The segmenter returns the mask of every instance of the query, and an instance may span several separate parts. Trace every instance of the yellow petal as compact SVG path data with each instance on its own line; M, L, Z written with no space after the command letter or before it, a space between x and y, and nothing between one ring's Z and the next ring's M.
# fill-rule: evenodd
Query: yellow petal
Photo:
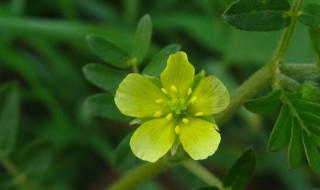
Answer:
M198 113L202 113L202 115L211 115L220 112L226 108L229 104L230 99L228 91L221 81L217 78L213 76L207 76L201 80L189 99L190 104L188 108L188 112L192 115L196 115Z
M194 67L189 63L188 58L185 52L180 51L175 54L171 54L168 59L166 68L165 69L161 74L160 78L164 87L168 92L171 97L185 98L187 96L189 87L191 87L191 86L193 82L195 71Z
M197 160L205 159L213 154L217 149L221 139L220 134L216 131L214 125L216 124L197 118L189 117L189 123L187 124L180 122L180 126L179 137L181 143L186 152L189 154L192 159Z
M173 145L175 141L176 136L174 126L175 128L175 122L170 121L165 118L155 119L148 121L139 127L135 132L132 137L130 141L130 145L133 152L137 157L143 160L151 162L155 162L167 153Z
M137 74L129 74L120 84L115 96L115 103L121 112L125 115L133 117L145 118L146 117L154 117L155 115L160 116L167 113L165 106L165 102L169 100L161 91L156 85L146 78L141 75ZM162 100L162 103L156 103L160 101L158 100ZM156 114L157 113L163 113L161 114Z

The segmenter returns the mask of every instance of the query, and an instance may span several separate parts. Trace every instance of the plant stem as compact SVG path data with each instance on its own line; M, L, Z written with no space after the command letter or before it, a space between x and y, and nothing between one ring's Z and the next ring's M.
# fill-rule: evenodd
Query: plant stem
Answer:
M37 189L32 183L28 181L24 174L20 173L13 162L5 157L4 155L0 154L0 164L13 176L14 180L19 186L24 188L27 190L35 190Z
M135 168L130 172L127 174L120 180L119 181L108 188L105 189L107 190L120 190L131 189L137 185L150 178L157 175L158 174L172 166L173 164L166 163L163 159L162 159L158 161L152 164L153 163L145 163Z
M216 187L220 190L224 190L224 189L223 185L220 179L215 176L200 164L198 162L191 160L186 160L182 163L184 167L193 173L198 177L204 182L211 186L215 186Z

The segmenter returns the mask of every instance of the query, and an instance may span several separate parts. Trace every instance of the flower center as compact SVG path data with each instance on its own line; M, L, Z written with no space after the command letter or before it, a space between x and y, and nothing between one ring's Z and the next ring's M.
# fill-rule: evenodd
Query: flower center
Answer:
M170 110L174 112L175 114L180 115L180 114L185 112L187 109L187 105L186 107L185 100L183 99L178 99L174 98L176 99L172 99L170 103Z

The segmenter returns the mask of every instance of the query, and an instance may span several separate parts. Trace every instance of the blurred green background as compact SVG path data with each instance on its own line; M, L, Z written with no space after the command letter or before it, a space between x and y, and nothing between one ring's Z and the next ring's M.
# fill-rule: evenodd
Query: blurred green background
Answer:
M69 190L73 189L100 190L114 182L129 169L142 162L130 158L122 163L115 163L114 156L116 147L127 134L133 132L134 128L123 122L119 122L93 116L84 105L85 98L102 91L88 82L83 75L82 68L87 63L104 63L90 51L85 38L89 34L98 34L130 51L137 22L144 14L150 14L153 24L152 44L147 56L146 63L161 49L170 44L180 44L197 70L206 69L207 73L218 76L226 85L231 93L247 78L255 71L270 60L282 32L260 33L251 33L238 30L222 22L221 14L233 0L200 0L196 1L166 0L151 1L143 0L121 0L117 1L89 0L0 0L0 84L16 80L19 85L21 107L18 135L14 153L9 157L20 171L33 183L45 190ZM220 147L216 154L201 163L218 176L222 178L225 171L249 145L253 145L257 155L257 164L253 179L247 189L302 190L320 188L319 178L305 164L288 172L286 154L285 150L274 153L266 152L267 141L276 116L271 114L263 118L242 109L221 128L222 140ZM136 189L160 190L165 189L190 189L206 185L179 165L154 179L148 181ZM286 63L309 63L313 60L306 28L298 24L287 54ZM20 189L7 171L0 166L0 190Z

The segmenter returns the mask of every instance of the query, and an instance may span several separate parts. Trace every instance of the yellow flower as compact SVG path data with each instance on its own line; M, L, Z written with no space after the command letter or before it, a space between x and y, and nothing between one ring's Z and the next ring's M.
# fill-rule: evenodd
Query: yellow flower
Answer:
M130 145L133 153L139 158L153 163L163 156L173 147L176 142L180 142L185 151L195 160L205 159L216 151L221 139L220 135L216 130L217 127L213 120L208 120L212 114L220 112L228 106L229 102L229 94L226 88L219 79L213 76L205 76L203 72L195 76L195 72L194 68L189 62L185 52L179 52L168 57L167 66L160 76L160 80L156 78L144 76L136 73L130 74L121 82L115 96L115 102L120 111L125 115L146 120L134 133L130 141Z

